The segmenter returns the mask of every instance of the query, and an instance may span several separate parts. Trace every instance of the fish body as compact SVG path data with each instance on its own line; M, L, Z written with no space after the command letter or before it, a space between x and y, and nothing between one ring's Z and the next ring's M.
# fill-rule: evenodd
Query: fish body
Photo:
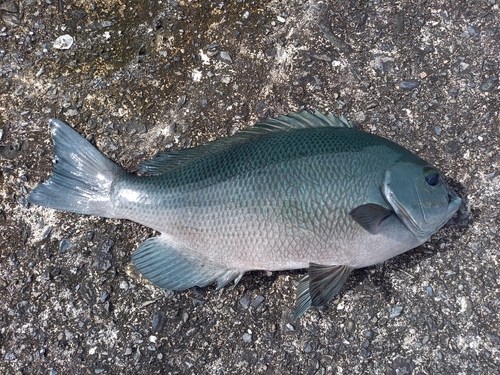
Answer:
M329 114L301 112L269 120L229 137L191 149L162 153L137 167L147 177L128 173L104 156L67 125L58 120L50 120L55 147L56 161L54 175L30 194L28 200L35 204L78 213L131 220L160 231L161 235L147 240L132 254L132 262L147 279L164 289L179 290L216 283L219 288L242 277L245 272L252 270L279 270L309 268L298 287L295 317L299 318L309 307L323 305L339 291L352 270L381 262L422 244L444 225L460 206L461 200L449 189L440 173L419 157L387 139L356 130L352 123Z

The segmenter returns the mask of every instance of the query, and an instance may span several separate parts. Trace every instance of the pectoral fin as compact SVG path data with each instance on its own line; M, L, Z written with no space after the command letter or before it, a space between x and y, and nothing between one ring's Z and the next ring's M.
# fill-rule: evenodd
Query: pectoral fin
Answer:
M297 288L297 295L294 315L294 319L298 319L310 306L319 306L323 305L333 298L342 288L353 268L345 265L335 266L329 266L310 263L308 274L301 279Z
M370 203L359 206L354 209L349 213L352 218L361 226L371 234L378 234L379 230L379 226L381 222L393 214L393 212L377 204Z
M239 281L245 271L231 270L215 265L209 261L193 254L187 249L178 244L172 242L166 237L160 236L147 239L132 255L132 261L137 270L142 273L144 277L154 284L161 288L172 290L184 290L196 286L203 287L217 281L217 288L221 288L234 280Z

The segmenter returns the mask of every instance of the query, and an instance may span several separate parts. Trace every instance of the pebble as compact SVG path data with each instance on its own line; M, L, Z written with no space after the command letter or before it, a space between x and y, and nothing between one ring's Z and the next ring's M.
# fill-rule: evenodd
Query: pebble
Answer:
M420 83L418 80L410 79L412 80L407 80L400 82L399 87L400 89L409 91L414 89L420 85Z
M227 63L232 64L233 62L232 58L231 57L228 52L224 51L220 51L219 55L220 59Z
M441 135L442 131L441 127L439 126L435 126L434 130L435 130L436 135Z
M2 3L0 3L0 10L2 10L13 13L17 13L19 12L19 8L17 4L15 2L11 1L6 1Z
M242 307L246 310L249 308L251 300L251 297L248 295L246 295L242 298L241 298L239 302Z
M18 200L18 201L23 207L27 208L29 207L29 203L27 199L24 197L20 197Z
M450 88L448 92L450 96L454 98L457 97L459 90L458 88Z
M80 113L77 110L73 109L68 109L70 110L66 111L66 116L69 117L74 117L78 115Z
M24 92L24 87L25 86L21 85L15 90L14 94L17 96L21 96Z
M159 310L154 313L152 321L152 327L153 331L158 332L162 331L164 328L166 324L166 316L165 312Z
M74 337L74 334L70 331L66 329L65 330L65 338L67 341L71 341Z
M470 35L470 36L474 36L479 33L477 32L480 30L477 30L471 26L469 26L471 25L467 26L467 30Z
M98 250L105 253L109 253L111 249L112 249L114 245L114 241L110 239L108 239L99 244L99 246Z
M71 12L73 16L77 18L78 19L84 19L87 15L87 13L85 11L77 9L76 9Z
M110 295L108 292L104 292L99 298L99 302L102 303L106 302L107 298L108 299Z
M102 21L100 22L99 22L87 25L86 28L93 29L100 29L113 26L113 22L111 21Z
M5 13L2 15L2 19L6 26L11 28L15 28L19 26L21 22L20 19L19 15L16 13Z
M132 135L137 133L139 134L143 134L147 132L147 128L144 122L140 120L130 120L125 123L125 129L128 133Z
M494 90L497 85L499 81L499 77L495 76L491 76L486 78L482 81L482 82L479 89L484 92L489 92Z
M432 287L430 286L426 286L425 289L430 297L433 297L434 295L434 291Z
M402 311L403 311L403 307L401 306L394 306L391 308L391 312L390 317L392 319L401 315Z
M371 357L371 352L368 348L362 347L364 348L361 348L360 354L365 358L367 358Z
M206 302L207 301L203 299L193 298L192 301L193 307L203 306Z
M459 314L463 315L464 320L468 320L472 314L473 312L473 306L472 302L470 298L464 297L459 297L457 300L460 306L460 309Z
M68 239L64 238L60 243L59 245L59 249L60 253L64 253L70 248L72 244Z
M252 335L249 333L244 333L242 336L243 341L246 343L250 343L252 340Z
M95 253L93 266L101 270L106 271L110 269L112 265L112 256L109 251L115 243L110 239L103 242L99 245L97 250Z
M458 65L460 65L461 70L465 70L471 65L465 62L462 62Z
M386 375L407 374L412 374L414 370L415 366L411 358L407 359L402 359L398 357L393 362L386 372Z
M129 289L129 285L127 281L126 280L122 280L119 285L120 289L124 290L122 291L127 291Z
M70 49L74 42L74 38L67 34L66 34L59 37L54 41L53 46L54 48L59 49Z
M5 356L5 360L13 361L17 359L17 358L13 352L6 352Z
M251 304L251 306L255 308L259 306L265 299L266 298L260 295L256 297L255 297Z

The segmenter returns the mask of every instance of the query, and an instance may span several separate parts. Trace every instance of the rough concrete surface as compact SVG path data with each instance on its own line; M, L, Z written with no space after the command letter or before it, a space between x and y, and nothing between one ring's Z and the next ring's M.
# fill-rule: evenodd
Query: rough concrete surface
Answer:
M414 1L378 0L285 1L14 0L0 0L0 291L1 295L0 374L495 374L500 364L499 208L500 204L499 124L500 22L499 0ZM130 265L130 253L154 232L131 222L69 214L26 204L27 193L51 175L52 147L47 121L51 116L66 121L107 155L129 170L161 150L187 148L226 136L266 118L302 109L328 111L351 118L360 129L390 138L440 167L462 197L467 197L470 216L467 228L447 227L422 246L376 267L355 271L339 296L322 308L311 309L298 321L291 320L296 284L303 271L247 274L236 287L195 289L183 292L165 292L147 283ZM68 34L74 41L69 49L54 48L56 38Z

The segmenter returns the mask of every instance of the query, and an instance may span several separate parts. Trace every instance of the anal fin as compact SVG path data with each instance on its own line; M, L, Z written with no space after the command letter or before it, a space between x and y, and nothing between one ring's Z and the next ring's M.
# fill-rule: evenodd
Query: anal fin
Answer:
M239 281L243 275L244 271L225 269L195 255L190 254L189 250L177 244L172 242L164 236L150 238L140 245L138 249L133 253L131 259L134 265L141 274L152 283L161 288L171 290L184 290L195 286L203 287L216 282L217 288L221 288L234 280Z
M319 306L323 305L333 298L342 288L353 269L352 267L344 265L335 265L333 266L321 265L314 263L310 263L308 273L301 279L297 288L297 294L294 315L294 319L298 319L310 306Z

